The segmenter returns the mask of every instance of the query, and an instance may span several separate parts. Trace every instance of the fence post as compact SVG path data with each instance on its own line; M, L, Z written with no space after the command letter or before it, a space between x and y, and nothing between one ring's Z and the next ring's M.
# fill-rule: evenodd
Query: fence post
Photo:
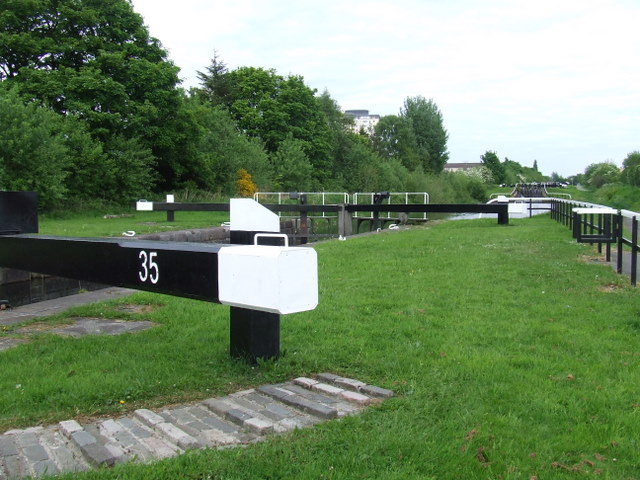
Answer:
M390 197L390 192L378 192L373 195L373 205L381 205L384 200ZM371 227L371 231L374 231L378 229L380 225L379 218L380 214L380 210L375 210L373 213L373 218Z
M623 263L623 250L622 252L624 241L624 225L623 216L621 212L617 215L618 219L618 224L619 232L617 240L617 251L616 271L619 275L622 273Z
M340 209L338 213L338 232L339 236L346 237L352 235L353 223L353 214L346 209L346 204L341 204Z
M637 270L638 234L638 224L637 217L634 216L632 219L632 236L631 243L632 241L631 250L631 285L635 286L637 278Z
M615 224L615 217L612 215L607 215L604 219L604 232L611 232L612 237L615 238L616 233ZM610 262L611 258L611 243L607 242L605 245L605 258L606 262Z
M309 226L308 213L305 209L300 212L300 223L299 230L301 234L300 244L307 244L308 242ZM299 201L300 205L305 205L307 202L307 195L303 193L299 195Z
M602 234L606 226L607 219L601 214L597 214L597 227L595 221L595 217L592 216L592 221L591 232L593 233L594 229L597 233ZM601 254L602 252L602 243L598 242L597 247L598 253ZM605 225L603 228L603 224Z
M572 227L573 237L577 239L580 238L581 230L580 216L576 212L572 212Z

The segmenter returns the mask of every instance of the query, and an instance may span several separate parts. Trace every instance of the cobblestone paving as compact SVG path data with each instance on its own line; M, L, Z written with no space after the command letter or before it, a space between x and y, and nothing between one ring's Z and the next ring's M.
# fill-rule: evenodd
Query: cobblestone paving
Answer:
M198 403L177 406L157 411L139 409L127 416L97 420L82 424L72 419L53 425L6 431L0 438L0 479L17 479L29 476L38 477L66 472L77 472L100 467L108 467L125 462L148 462L178 455L190 449L217 448L249 444L279 433L358 413L368 406L392 396L392 391L328 373L321 373L312 378L301 377L281 384L266 385L217 398L211 398Z

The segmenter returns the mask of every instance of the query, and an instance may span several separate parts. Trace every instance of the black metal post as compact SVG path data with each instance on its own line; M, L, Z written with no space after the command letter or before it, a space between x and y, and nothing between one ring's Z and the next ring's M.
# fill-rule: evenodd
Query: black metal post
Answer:
M638 224L637 217L633 216L632 220L631 259L631 283L634 287L636 285L637 275L637 268L638 238Z
M308 214L308 210L301 210L300 217L299 230L301 234L300 244L307 244L308 242L309 225ZM306 194L300 194L298 198L300 205L306 205L307 199Z
M37 193L33 192L0 192L0 234L38 233Z
M384 200L390 197L389 192L381 192L373 194L373 205L381 205ZM373 219L371 225L371 230L373 231L377 230L380 226L379 217L380 211L376 209L373 212Z
M506 208L498 212L498 224L501 225L508 225L509 223L508 204L504 206L506 207Z
M567 209L567 216L566 214L567 219L567 223L570 229L572 229L575 233L575 227L574 222L575 218L571 214L572 209L574 204L570 204Z
M615 239L617 231L615 226L616 218L612 215L608 215L604 222L607 223L608 221L608 227L611 232L612 238ZM607 242L605 245L605 259L607 263L611 261L611 242ZM605 225L605 230L607 228Z
M605 232L607 227L607 218L608 220L609 216L608 214L606 217L601 214L597 214L598 221L597 226L595 226L596 231L599 235L603 236ZM598 242L597 247L598 253L601 254L602 252L602 243ZM593 232L593 228L592 226L592 230Z
M230 355L234 358L241 358L255 364L258 359L270 359L279 357L280 345L280 314L265 312L237 307L230 307Z
M579 239L581 235L580 236L581 232L580 216L576 213L574 212L572 216L573 220L573 227L572 231L573 235L573 238Z
M618 213L617 218L618 216L618 228L619 228L617 240L617 252L616 273L621 274L623 270L623 252L622 252L624 241L624 229L623 218L622 213Z
M251 363L257 363L258 359L271 359L279 357L280 351L280 315L275 313L259 311L238 307L230 306L230 354L232 358L244 359ZM235 244L253 244L255 234L260 232L238 231L230 230L230 243Z

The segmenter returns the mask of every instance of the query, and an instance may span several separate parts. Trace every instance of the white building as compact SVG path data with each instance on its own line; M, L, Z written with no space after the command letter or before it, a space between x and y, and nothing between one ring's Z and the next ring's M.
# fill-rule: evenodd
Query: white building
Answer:
M375 126L380 120L380 115L374 114L369 114L369 110L346 110L345 114L350 116L354 119L355 123L353 128L355 132L359 132L362 130L368 134L372 134Z
M444 167L443 171L448 171L452 172L459 171L466 171L475 169L483 167L485 165L482 163L447 163Z

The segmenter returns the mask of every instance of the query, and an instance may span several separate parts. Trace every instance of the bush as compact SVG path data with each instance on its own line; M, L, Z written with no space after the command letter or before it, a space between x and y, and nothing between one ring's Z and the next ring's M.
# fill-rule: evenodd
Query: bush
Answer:
M606 184L593 193L593 199L594 203L601 204L620 209L627 209L635 211L640 211L640 189L631 185L619 184Z
M65 118L33 104L25 105L13 92L0 89L0 165L0 189L38 192L40 208L49 208L64 200L68 192L66 181L72 161L64 134L66 130Z
M257 185L253 181L251 176L247 170L242 168L238 170L237 175L238 179L236 183L237 187L237 194L242 197L252 197L258 191Z

